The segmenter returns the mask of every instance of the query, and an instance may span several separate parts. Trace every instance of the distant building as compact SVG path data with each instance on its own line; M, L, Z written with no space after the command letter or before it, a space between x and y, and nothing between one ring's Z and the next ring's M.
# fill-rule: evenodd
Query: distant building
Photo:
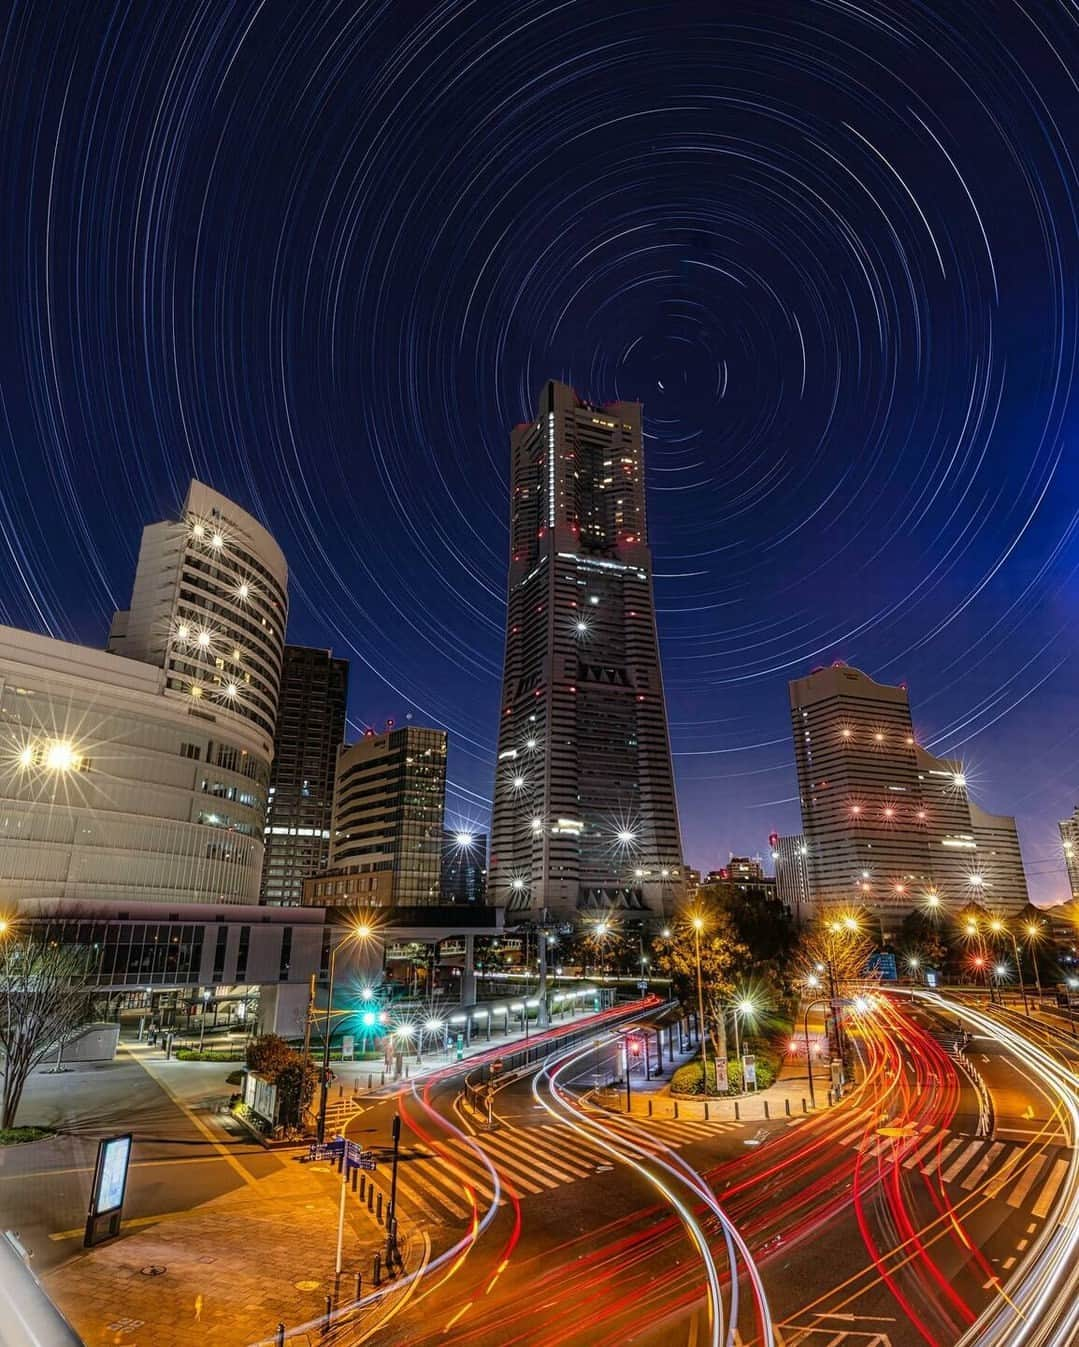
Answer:
M681 847L654 611L652 558L648 542L640 403L587 403L565 385L551 380L541 389L536 417L514 429L511 439L511 514L507 629L492 824L491 889L493 903L524 919L573 920L614 910L663 918L684 894Z
M1070 818L1060 821L1058 825L1071 893L1074 898L1079 898L1079 806L1076 806Z
M709 873L707 882L714 882L728 880L741 881L760 880L764 878L763 866L760 858L737 857L731 856L726 866Z
M349 664L326 650L285 645L265 832L266 851L261 890L262 901L272 905L295 905L302 901L303 881L328 866L337 757L345 735Z
M931 900L954 912L973 899L1001 911L1017 911L1027 903L1028 895L1014 818L988 814L969 800L966 773L961 761L935 758L916 743L906 688L879 684L858 670L839 664L790 683L792 723L811 901L820 906L864 905L887 924Z
M808 849L803 836L782 837L774 833L770 837L775 874L777 896L788 907L795 920L801 920L810 915L810 889L807 860Z
M442 903L465 904L483 904L486 900L486 864L488 839L486 834L475 833L465 829L443 829L440 886L440 899Z
M337 765L329 868L304 884L303 902L333 905L389 906L421 906L438 904L441 877L447 742L445 731L410 725L366 736L340 752Z

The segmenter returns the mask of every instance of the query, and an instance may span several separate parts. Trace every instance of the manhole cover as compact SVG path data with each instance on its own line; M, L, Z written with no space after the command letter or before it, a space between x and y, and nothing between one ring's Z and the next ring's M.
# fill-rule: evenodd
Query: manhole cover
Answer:
M156 1277L167 1273L167 1267L158 1265L147 1265L140 1269L142 1275L149 1277Z
M308 1280L295 1282L295 1288L301 1291L312 1291L317 1290L320 1284L318 1281Z

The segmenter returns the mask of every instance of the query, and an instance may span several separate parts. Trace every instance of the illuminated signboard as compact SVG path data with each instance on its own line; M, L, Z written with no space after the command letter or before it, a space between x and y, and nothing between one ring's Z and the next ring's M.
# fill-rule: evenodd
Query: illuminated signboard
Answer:
M84 1247L91 1247L103 1240L115 1237L119 1233L133 1138L131 1134L100 1139L84 1238Z

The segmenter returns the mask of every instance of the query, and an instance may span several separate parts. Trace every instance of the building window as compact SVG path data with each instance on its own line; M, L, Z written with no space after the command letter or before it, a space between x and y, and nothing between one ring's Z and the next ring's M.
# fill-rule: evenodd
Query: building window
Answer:
M190 742L182 742L180 748L180 755L185 758L191 759L197 761L201 759L201 746Z
M293 928L285 927L282 933L282 941L279 966L279 981L288 981L291 960Z
M240 928L236 973L237 983L246 981L251 928L248 924Z
M224 979L225 961L228 938L228 928L225 924L218 928L213 969L213 983L221 983Z

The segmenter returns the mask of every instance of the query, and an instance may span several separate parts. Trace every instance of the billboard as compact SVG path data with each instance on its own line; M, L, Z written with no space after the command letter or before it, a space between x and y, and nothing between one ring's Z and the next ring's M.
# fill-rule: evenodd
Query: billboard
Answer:
M114 1237L119 1233L133 1138L130 1133L100 1140L84 1237L84 1246L88 1247Z

